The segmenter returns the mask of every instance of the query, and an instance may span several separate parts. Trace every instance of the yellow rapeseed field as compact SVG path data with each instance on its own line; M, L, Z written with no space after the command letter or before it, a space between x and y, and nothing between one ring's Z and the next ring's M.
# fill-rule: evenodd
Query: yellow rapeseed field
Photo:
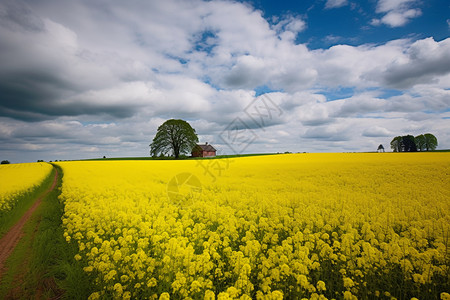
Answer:
M96 286L89 298L152 299L303 299L341 299L374 298L429 299L449 296L450 166L450 153L368 153L364 154L294 154L206 160L158 161L112 161L60 162L64 175L60 199L65 205L63 224L67 242L77 244L79 251L75 256Z
M0 165L0 214L5 213L13 208L19 198L24 194L29 192L41 184L49 175L53 167L47 163L27 163L25 164L12 164Z

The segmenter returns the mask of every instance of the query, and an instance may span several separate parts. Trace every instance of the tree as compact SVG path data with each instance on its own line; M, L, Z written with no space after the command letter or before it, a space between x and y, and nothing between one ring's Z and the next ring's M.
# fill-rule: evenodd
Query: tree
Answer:
M7 160L3 160L2 162L1 160L1 164L9 164L11 163Z
M422 133L421 135L419 135L415 137L415 141L417 148L417 150L422 151L424 151L425 147L425 137Z
M427 150L425 151L435 150L438 144L437 138L432 134L428 133L427 133L423 135L425 140L424 147Z
M417 152L417 147L416 145L414 136L410 135L407 135L402 137L402 151L407 152Z
M410 135L405 135L407 136L398 136L393 139L390 144L394 152L416 152L417 148L414 136Z
M192 128L189 123L183 120L175 119L168 120L158 127L157 132L150 146L151 147L150 154L154 156L167 154L171 151L177 160L182 153L190 152L198 141L198 138L194 128Z
M378 147L377 151L381 152L385 152L384 147L381 143Z
M401 152L402 150L402 138L401 136L397 136L392 140L390 144L391 148L394 152Z

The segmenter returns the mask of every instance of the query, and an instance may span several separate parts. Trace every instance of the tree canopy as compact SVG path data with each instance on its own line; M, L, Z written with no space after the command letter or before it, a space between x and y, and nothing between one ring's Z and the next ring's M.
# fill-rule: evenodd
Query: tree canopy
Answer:
M438 144L437 139L433 134L428 133L426 134L422 134L415 137L411 135L402 136L398 136L393 139L390 144L391 147L394 152L405 152L426 151L435 150Z
M421 135L419 135L415 137L415 141L417 148L418 151L424 151L425 149L425 137L422 133Z
M426 151L435 150L438 145L438 143L437 139L433 134L427 133L423 135L425 140L424 149L425 147Z
M391 148L394 152L401 152L402 146L402 138L401 136L397 136L392 140L390 144Z
M151 147L150 154L153 156L164 155L168 155L172 154L175 158L179 158L179 154L189 153L199 140L195 131L188 122L178 119L171 119L168 120L158 127L157 132L150 146Z
M403 151L406 152L417 152L417 145L416 147L414 136L410 135L407 135L402 137L402 143Z

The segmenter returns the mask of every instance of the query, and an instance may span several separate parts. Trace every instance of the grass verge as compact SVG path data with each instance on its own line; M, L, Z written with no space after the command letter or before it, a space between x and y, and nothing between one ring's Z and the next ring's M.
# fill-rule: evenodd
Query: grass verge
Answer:
M59 186L61 185L62 171L58 166L53 166L59 170L58 186L43 199L40 205L24 228L24 235L6 263L7 270L4 274L0 286L0 299L87 299L90 293L91 285L80 263L75 260L74 256L77 252L76 246L68 244L64 239L61 219L64 207L57 198L60 192Z

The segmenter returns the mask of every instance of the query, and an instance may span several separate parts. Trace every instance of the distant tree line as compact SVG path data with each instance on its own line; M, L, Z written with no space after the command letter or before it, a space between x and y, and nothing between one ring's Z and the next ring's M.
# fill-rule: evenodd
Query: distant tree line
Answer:
M394 152L409 152L426 151L435 150L438 144L437 138L431 133L425 133L427 134L422 134L415 137L411 135L398 136L393 139L390 144L391 147Z

